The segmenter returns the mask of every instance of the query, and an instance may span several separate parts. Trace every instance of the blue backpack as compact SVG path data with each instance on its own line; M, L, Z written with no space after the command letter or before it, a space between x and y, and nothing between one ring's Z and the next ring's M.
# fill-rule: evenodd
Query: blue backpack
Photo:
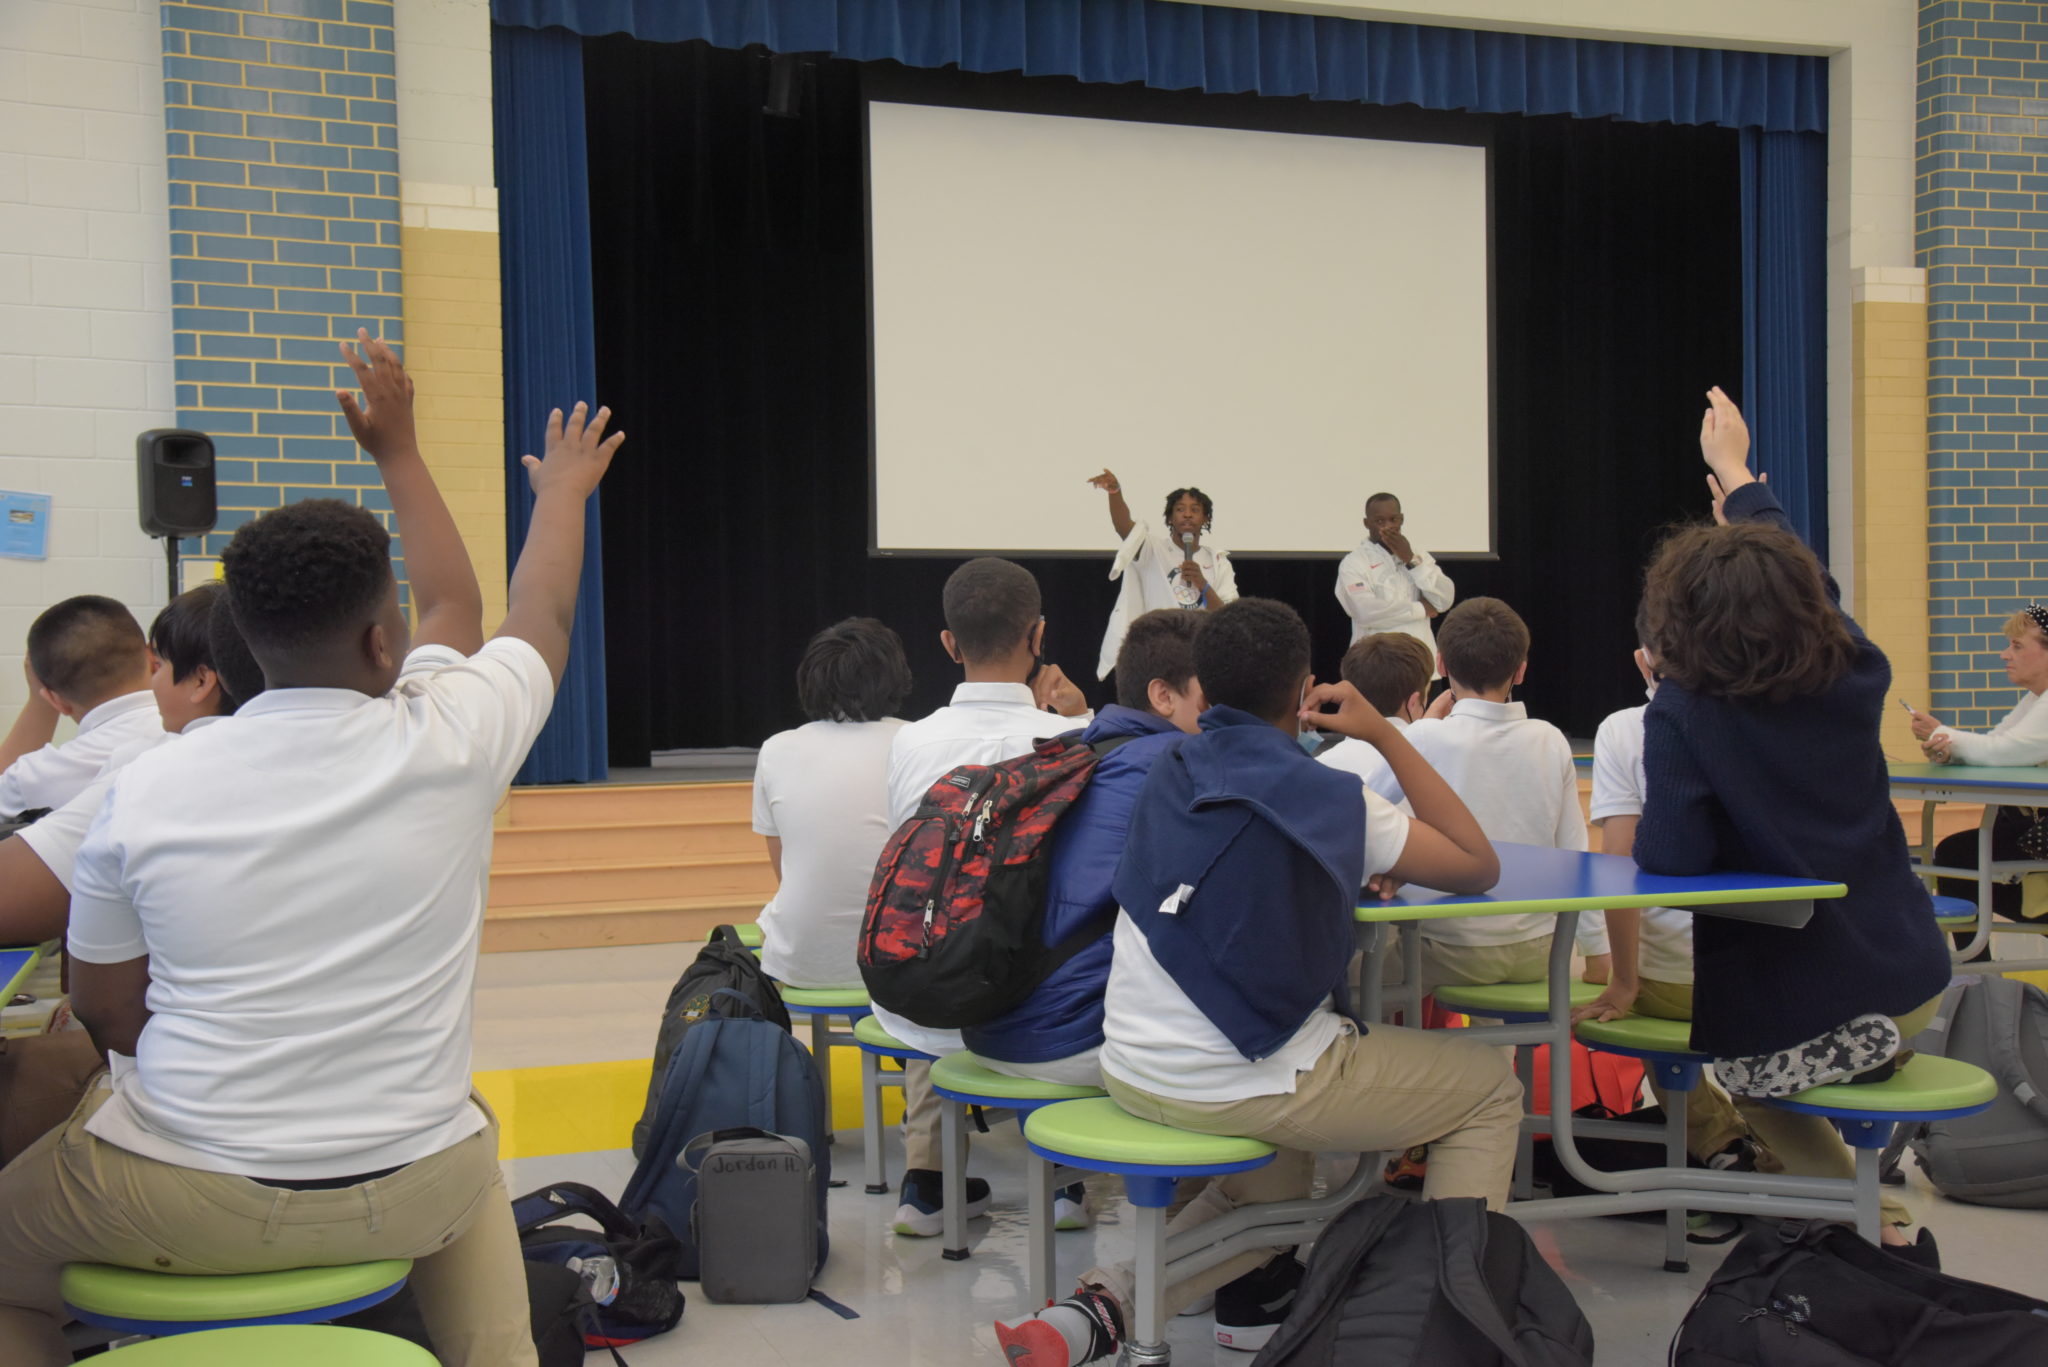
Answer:
M697 1174L677 1160L691 1140L715 1131L744 1127L804 1138L814 1158L818 1264L821 1269L828 1250L826 1203L830 1177L826 1097L812 1057L785 1028L765 1018L757 1005L738 992L723 988L713 994L706 1016L686 1031L667 1063L640 1161L619 1202L620 1210L637 1221L656 1217L680 1239L679 1275L686 1280L699 1277L699 1249L692 1235L692 1211L697 1199Z

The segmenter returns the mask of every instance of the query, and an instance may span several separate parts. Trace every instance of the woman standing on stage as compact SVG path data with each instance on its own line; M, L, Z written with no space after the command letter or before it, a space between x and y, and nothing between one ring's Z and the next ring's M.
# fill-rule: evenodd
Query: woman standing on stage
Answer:
M1167 496L1162 526L1141 526L1132 515L1114 473L1107 469L1087 482L1107 493L1111 522L1121 543L1108 578L1123 581L1105 634L1097 675L1105 679L1112 670L1130 621L1155 609L1216 610L1239 596L1228 552L1205 540L1214 520L1211 497L1194 487L1176 489Z

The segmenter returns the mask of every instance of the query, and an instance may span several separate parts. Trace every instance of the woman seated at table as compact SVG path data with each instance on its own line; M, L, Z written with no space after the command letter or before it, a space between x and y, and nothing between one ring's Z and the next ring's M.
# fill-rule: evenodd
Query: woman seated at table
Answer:
M2000 657L2010 681L2025 690L2013 711L1989 732L1977 733L1950 727L1933 716L1914 710L1912 727L1926 757L1936 763L1987 766L2033 766L2048 763L2048 707L2039 706L2041 695L2048 690L2048 607L2033 602L2003 624L2009 642ZM1995 861L2048 859L2048 811L2001 807L1993 823L1992 856ZM1936 847L1935 863L1950 867L1976 866L1979 834L1972 829L1945 837ZM2023 893L2017 881L2001 881L1993 885L1992 901L1994 913L2013 920L2040 920L2022 915ZM1973 879L1940 879L1938 892L1976 902L1978 890Z

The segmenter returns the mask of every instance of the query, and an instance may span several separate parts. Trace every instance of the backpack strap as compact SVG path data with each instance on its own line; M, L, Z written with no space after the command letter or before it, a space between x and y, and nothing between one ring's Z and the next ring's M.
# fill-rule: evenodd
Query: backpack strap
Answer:
M604 1194L585 1184L562 1181L515 1199L512 1208L517 1233L522 1236L565 1217L582 1216L597 1223L608 1240L629 1241L639 1236L639 1225Z
M786 1136L752 1126L741 1126L722 1129L701 1134L690 1140L679 1153L677 1161L691 1171L696 1173L701 1155L712 1145L726 1140L746 1138L772 1138L788 1140Z
M694 1094L710 1064L713 1041L725 1022L715 1017L698 1022L685 1036L684 1047L673 1052L657 1096L659 1128L650 1135L644 1153L679 1151L686 1138L669 1133L681 1124L680 1108L664 1104L670 1097ZM630 1216L644 1208L649 1195L663 1175L659 1165L641 1161L617 1204Z
M731 1004L715 1012L718 1016L729 1019L744 1018L766 1020L766 1015L759 1005L744 994L733 988L719 988L710 993L709 1003L716 1004L725 998Z
M1493 1344L1507 1367L1532 1367L1505 1319L1481 1269L1481 1256L1488 1234L1484 1202L1424 1201L1432 1217L1431 1225L1437 1241L1438 1288L1443 1297L1470 1324Z
M1984 1062L2002 1089L2039 1119L2048 1120L2048 1096L2044 1096L2039 1083L2028 1073L2023 1049L2026 1009L2033 997L2042 995L2040 987L2010 979L1987 979L1977 992L1985 1010L1987 1056ZM2048 1044L2048 1009L2038 1011L2034 1027L2038 1043ZM2048 1000L2044 1000L2040 1006L2048 1008Z

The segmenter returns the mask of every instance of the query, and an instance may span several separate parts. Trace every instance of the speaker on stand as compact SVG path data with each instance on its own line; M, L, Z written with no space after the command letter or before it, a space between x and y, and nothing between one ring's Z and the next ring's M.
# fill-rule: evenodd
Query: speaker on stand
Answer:
M150 429L137 437L139 523L145 534L165 539L169 598L179 595L179 539L200 536L212 530L217 518L214 444L206 433L185 429Z

